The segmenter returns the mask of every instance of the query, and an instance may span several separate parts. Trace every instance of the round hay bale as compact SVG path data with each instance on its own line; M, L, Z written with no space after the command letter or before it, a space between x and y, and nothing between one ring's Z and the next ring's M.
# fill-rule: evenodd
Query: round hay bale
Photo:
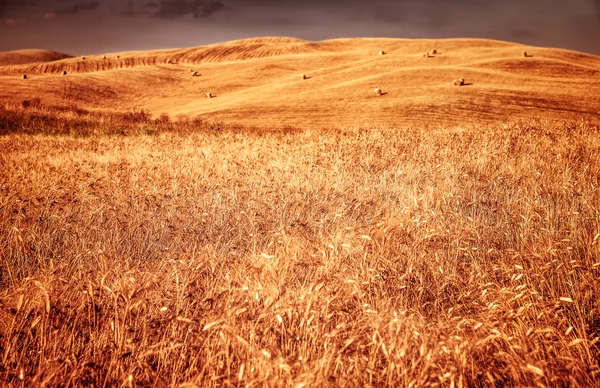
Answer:
M384 55L387 53L384 51L379 51L379 55Z
M464 85L464 81L465 82L463 78L457 78L459 79L454 79L453 84L455 86L460 86Z
M67 71L64 71L63 69L62 73L63 77L65 75L67 75Z
M207 92L206 95L206 97L210 99L211 98L213 98L213 96L211 92Z
M22 77L22 79L27 79L27 75L25 74L23 74Z
M525 51L523 51L522 54L523 57L528 57L528 53Z
M301 76L301 80L306 80L307 78L305 74L302 74Z
M120 59L120 55L117 55L117 59Z
M167 59L166 62L166 64L170 64L171 63L171 59Z
M436 55L438 53L436 49L433 49L431 52L431 54Z
M375 95L380 96L383 94L381 89L379 88L375 88L374 91Z
M428 58L430 56L429 53L430 52L427 52L423 54L423 58L424 57Z
M103 54L102 59L106 59L106 55L104 55Z
M192 77L197 77L201 75L197 72L195 71L194 70L191 74Z
M84 56L83 55L82 60L86 60L86 57Z

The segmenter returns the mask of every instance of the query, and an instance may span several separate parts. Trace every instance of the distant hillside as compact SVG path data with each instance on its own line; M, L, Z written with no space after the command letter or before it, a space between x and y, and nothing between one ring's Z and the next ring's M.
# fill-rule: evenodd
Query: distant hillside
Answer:
M262 127L287 126L322 128L355 125L444 125L499 122L535 118L562 120L583 118L600 121L600 57L573 51L482 39L390 39L368 38L340 39L317 42L275 37L240 40L192 48L113 53L71 58L50 62L0 66L0 101L17 101L37 97L50 104L76 104L82 107L115 110L146 109L155 115L166 113L173 117L182 114ZM453 80L464 78L463 86L453 86ZM382 96L374 95L375 88L382 89ZM206 98L208 91L215 98Z
M20 50L5 52L0 52L0 66L19 65L35 63L45 63L67 58L72 58L72 56L62 53L46 50L27 49L29 50Z

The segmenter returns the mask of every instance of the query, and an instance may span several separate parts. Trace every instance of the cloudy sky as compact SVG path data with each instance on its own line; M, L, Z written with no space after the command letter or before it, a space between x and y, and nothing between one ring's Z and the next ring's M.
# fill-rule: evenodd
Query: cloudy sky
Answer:
M600 55L600 0L141 0L0 0L0 51L30 48L43 48L77 55L121 51L187 47L249 37L266 36L286 36L315 40L344 37L395 37L418 38L474 37L499 39L529 44L572 49Z

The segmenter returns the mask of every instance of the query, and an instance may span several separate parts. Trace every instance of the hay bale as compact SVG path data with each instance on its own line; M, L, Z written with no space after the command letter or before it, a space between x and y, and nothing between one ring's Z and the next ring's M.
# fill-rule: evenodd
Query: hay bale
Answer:
M65 75L67 75L67 71L64 71L63 69L62 73L63 77Z
M464 85L465 81L463 78L458 78L453 80L453 85L456 86L460 86Z
M106 59L106 55L104 55L103 54L102 59Z
M194 71L191 73L192 78L193 77L201 76L200 75L198 72Z
M379 51L379 55L384 55L387 53L384 51Z
M120 55L117 55L117 59L120 59Z
M431 52L431 54L436 55L438 53L436 49L433 49Z
M194 73L194 70L193 69L189 69L190 72L193 73Z
M166 64L170 64L171 63L171 59L167 59L166 62Z
M523 57L528 57L528 53L525 51L523 51L522 54Z
M423 57L427 57L426 58L430 57L430 56L429 52L427 52L423 54Z
M375 88L374 91L375 95L380 96L383 94L382 90L379 88Z
M306 80L307 78L308 77L304 74L301 75L301 80Z
M23 74L22 77L22 79L27 79L27 75L25 74Z
M211 98L213 98L213 96L211 92L207 92L206 95L206 97L210 99Z
M84 56L83 55L82 60L86 60L86 57Z

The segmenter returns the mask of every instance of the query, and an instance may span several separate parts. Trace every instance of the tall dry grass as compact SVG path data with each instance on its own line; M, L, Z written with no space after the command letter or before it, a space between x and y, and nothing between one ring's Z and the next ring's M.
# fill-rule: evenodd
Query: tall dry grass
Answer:
M600 287L600 130L585 123L559 124L537 122L466 128L360 129L280 132L256 131L180 122L150 135L139 133L139 122L118 124L131 130L116 132L55 130L64 119L25 135L11 126L0 139L0 380L10 386L338 386L592 386L599 383ZM35 115L6 107L14 123Z

